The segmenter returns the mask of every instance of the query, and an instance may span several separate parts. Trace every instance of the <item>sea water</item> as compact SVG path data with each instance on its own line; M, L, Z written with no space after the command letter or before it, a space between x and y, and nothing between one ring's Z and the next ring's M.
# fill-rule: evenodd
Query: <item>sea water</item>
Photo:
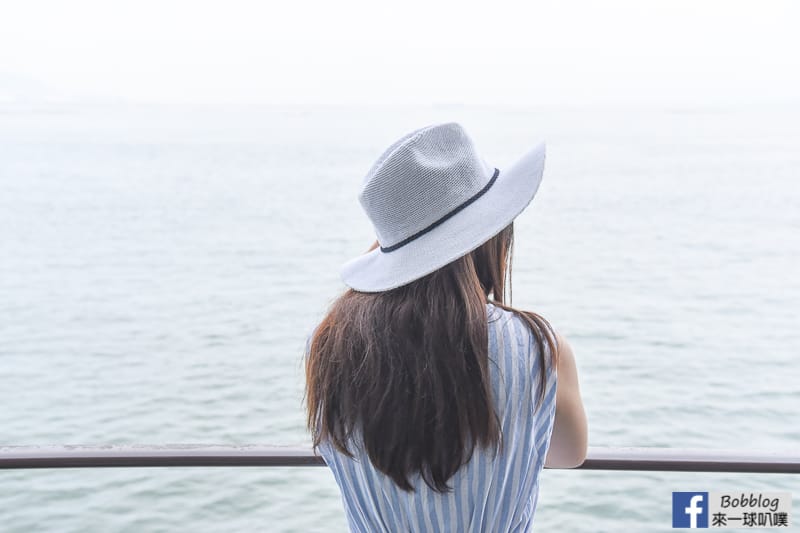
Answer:
M213 444L308 445L304 424L302 350L306 336L344 287L337 276L340 264L368 249L375 237L356 199L362 178L383 149L405 133L428 123L457 120L471 133L486 160L501 170L540 140L548 142L545 177L537 197L516 223L512 305L544 314L574 345L589 422L590 445L799 451L800 434L800 109L781 107L728 108L715 106L583 108L439 107L219 107L67 105L2 109L0 124L0 445ZM0 532L345 531L346 524L336 484L326 468L146 468L0 471ZM535 526L542 531L669 531L672 491L800 491L797 476L566 471L544 471Z

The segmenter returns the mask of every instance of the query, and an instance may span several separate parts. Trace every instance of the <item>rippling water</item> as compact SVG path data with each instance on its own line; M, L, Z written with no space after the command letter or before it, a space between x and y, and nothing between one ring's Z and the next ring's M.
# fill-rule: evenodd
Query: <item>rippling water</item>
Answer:
M355 198L362 176L386 146L407 131L433 121L460 120L471 133L487 159L501 169L541 138L549 142L545 180L533 204L517 221L513 304L541 312L572 341L579 365L593 446L647 446L798 450L800 440L800 110L781 108L566 109L470 108L239 108L75 107L1 112L0 122L0 444L305 444L300 357L305 337L343 287L336 276L339 265L371 245L372 231ZM335 482L326 469L184 469L0 470L0 530L4 532L343 531L346 526ZM781 489L800 493L800 478L787 476L545 471L536 522L540 531L669 531L672 490Z

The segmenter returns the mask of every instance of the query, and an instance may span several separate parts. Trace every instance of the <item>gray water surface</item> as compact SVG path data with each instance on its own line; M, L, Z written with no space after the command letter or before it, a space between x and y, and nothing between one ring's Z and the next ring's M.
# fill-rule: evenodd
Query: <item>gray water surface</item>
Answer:
M0 111L0 445L73 444L308 444L303 415L301 354L305 338L343 287L336 274L341 263L366 250L375 237L356 199L362 177L385 147L408 131L428 123L458 120L468 129L489 162L502 169L542 138L549 143L545 179L535 200L516 222L513 305L541 313L569 338L577 357L593 446L654 446L798 451L800 443L800 109L728 108L525 109L504 107L363 108L191 108L141 107L64 107ZM0 532L345 531L346 525L336 485L327 469L147 469L0 471ZM541 531L668 531L672 490L800 490L800 478L787 476L545 471L535 523Z

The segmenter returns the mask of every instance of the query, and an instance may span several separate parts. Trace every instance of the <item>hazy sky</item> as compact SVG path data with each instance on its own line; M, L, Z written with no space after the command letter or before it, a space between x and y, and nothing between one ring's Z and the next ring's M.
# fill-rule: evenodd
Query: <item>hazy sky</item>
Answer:
M621 1L480 2L423 0L385 2L348 0L259 2L228 1L29 1L7 2L0 12L0 102L41 98L104 98L151 102L268 103L302 102L349 103L448 103L589 104L597 102L779 103L800 101L800 2L715 0Z

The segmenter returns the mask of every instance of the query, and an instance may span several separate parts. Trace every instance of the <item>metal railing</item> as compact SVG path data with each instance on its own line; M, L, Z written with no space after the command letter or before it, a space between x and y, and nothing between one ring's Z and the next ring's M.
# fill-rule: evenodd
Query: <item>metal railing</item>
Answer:
M0 469L72 468L105 467L275 467L324 466L323 458L313 454L310 448L297 447L235 446L210 445L124 446L113 445L105 446L66 445L62 446L0 446ZM800 474L800 452L747 452L732 450L657 448L612 448L590 447L585 462L574 470L614 470L647 471L756 473L773 473Z

